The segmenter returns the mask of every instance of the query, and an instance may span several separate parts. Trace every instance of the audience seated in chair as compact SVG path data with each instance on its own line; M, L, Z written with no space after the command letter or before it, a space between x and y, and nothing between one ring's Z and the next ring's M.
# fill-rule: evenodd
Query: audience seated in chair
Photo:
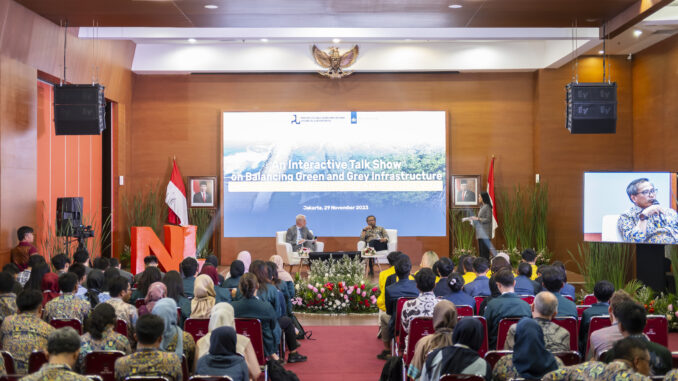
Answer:
M524 250L521 254L521 263L526 263L530 265L532 271L531 272L530 280L534 281L538 277L537 272L538 268L536 264L537 256L536 252L533 249L529 248ZM535 290L535 294L538 293L538 290Z
M59 276L55 273L49 272L43 276L41 285L41 289L43 293L43 307L50 301L60 295L60 289L58 283L58 278Z
M77 319L84 322L90 311L90 303L76 297L74 293L78 284L77 275L71 272L60 275L59 280L59 286L63 294L53 299L45 305L44 318L48 322L54 319Z
M137 299L142 299L146 297L149 288L153 283L157 282L161 282L162 278L162 272L156 267L152 266L146 268L145 271L139 274L135 277L136 281L136 290L134 290L130 298L129 303L134 305Z
M563 274L561 270L552 266L542 269L542 285L546 291L552 292L558 300L558 312L557 317L566 317L571 316L578 320L578 314L575 303L565 297L560 291L563 287Z
M441 282L445 280L448 284L451 291L450 293L443 297L446 300L450 301L456 305L465 305L470 306L475 309L475 299L469 295L463 292L464 280L463 276L456 272L451 272L447 278L441 279Z
M209 275L201 274L196 279L194 285L194 297L191 301L191 309L190 318L195 319L209 319L212 308L216 302L216 295L214 287L214 281Z
M493 370L492 375L493 380L498 381L507 381L514 378L535 379L539 379L546 374L563 366L562 361L550 353L545 347L544 339L541 327L536 321L530 318L523 318L518 323L516 329L514 350L512 354L505 355L498 361Z
M229 271L229 277L225 279L221 287L229 289L237 289L240 278L245 272L245 266L243 262L239 260L236 260L231 263Z
M477 276L473 269L473 262L476 257L468 255L465 255L460 258L460 261L457 267L457 271L462 275L464 279L464 283L467 284L471 283Z
M247 365L243 357L236 353L236 344L237 338L235 329L227 326L223 326L215 329L211 333L209 351L198 360L196 375L228 376L234 381L247 381L250 379Z
M404 304L401 314L401 320L402 326L405 332L409 332L410 322L417 317L432 317L434 307L441 300L436 298L433 292L433 288L435 287L435 276L433 272L430 268L422 268L415 276L415 280L416 286L419 291L419 295L415 299L409 300Z
M395 274L398 281L390 285L385 288L385 300L386 314L380 315L381 338L384 345L384 349L377 357L381 359L386 359L390 352L390 340L394 337L395 325L395 316L398 299L402 297L407 298L415 298L420 294L414 281L410 280L411 263L410 259L407 255L403 254L397 259L395 266Z
M164 283L159 281L150 285L144 299L145 303L138 308L138 312L139 316L151 313L156 303L160 300L167 297L167 289Z
M80 351L77 369L83 369L85 356L89 353L95 351L119 351L127 354L131 354L131 347L128 339L124 336L114 331L115 326L117 319L114 308L110 304L102 303L96 306L89 317L86 325L87 331L81 338Z
M295 327L292 318L292 311L289 290L278 276L281 274L285 277L287 283L291 281L291 275L285 271L279 273L276 263L272 262L266 262L268 270L267 280L275 286L278 300L278 306L280 309L276 311L279 325L284 334L284 338L287 348L290 352L288 358L288 362L293 363L306 361L306 356L301 355L296 351L300 345L297 341Z
M0 272L0 320L3 320L7 317L11 315L16 314L17 310L16 299L16 294L13 293L13 289L15 281L14 277L11 273L3 271L4 272Z
M145 268L143 272L137 273L135 277L135 281L137 284L141 282L141 279L146 271L151 268L154 268L158 270L162 278L163 275L164 277L164 273L158 268L159 264L158 258L154 255L149 255L145 257L144 258L144 264ZM159 281L160 279L156 280Z
M497 332L499 323L503 318L514 317L531 317L530 305L524 301L514 292L515 280L512 272L508 269L503 269L492 275L501 294L501 295L489 301L483 315L487 321L488 330L488 338L489 348L495 348L497 344Z
M77 285L76 290L74 293L76 297L86 301L87 288L83 286L86 282L86 276L88 267L80 263L75 263L69 267L68 273L72 273L76 275L77 279Z
M441 375L448 374L476 375L483 377L488 381L490 380L492 371L490 365L478 355L478 350L480 349L484 339L484 330L481 321L471 318L463 318L457 324L454 330L452 339L453 345L434 350L426 356L420 379L422 381L438 381Z
M420 339L415 346L414 353L407 372L408 376L414 379L418 379L421 373L427 354L436 349L453 345L453 336L454 328L458 321L456 308L454 304L446 300L442 300L434 306L433 315L433 325L435 332Z
M670 351L665 347L657 343L651 342L643 333L646 322L646 311L640 304L630 301L621 303L615 307L615 316L619 321L618 327L622 335L626 338L631 337L642 343L649 352L650 358L650 368L652 376L661 376L667 373L672 367L672 356ZM603 361L608 362L612 361L616 355L615 346L603 356Z
M26 290L17 295L17 300L18 314L12 315L4 319L0 328L0 340L3 350L8 351L14 357L16 372L19 374L25 374L28 369L28 362L30 354L35 350L43 350L47 349L48 336L54 331L54 328L40 319L42 311L42 293L37 290Z
M529 263L524 262L519 264L518 269L518 276L514 279L516 279L515 293L519 295L535 295L538 286L531 278L533 269Z
M183 322L190 317L191 311L191 302L184 293L183 282L180 274L175 270L167 272L163 278L162 283L166 286L167 292L167 297L173 299L177 304L181 311L181 316L182 318L179 325L183 328Z
M117 359L115 363L115 377L116 381L124 381L126 377L133 376L163 376L168 378L173 381L182 381L182 371L181 358L176 353L159 350L163 337L165 326L163 319L153 314L149 314L139 318L136 327L137 351L129 355Z
M558 301L552 293L544 291L537 294L531 307L532 313L532 318L541 326L544 338L546 350L552 352L570 351L570 333L564 328L551 321L557 315ZM509 328L504 349L512 350L515 342L516 323Z
M474 259L473 264L473 270L476 275L475 279L472 282L468 283L464 286L464 291L468 294L473 297L478 296L490 296L491 294L489 287L489 278L487 277L487 273L489 269L489 265L487 259L480 257Z
M567 274L566 269L563 262L559 261L553 261L550 265L560 271L562 278L563 282L563 286L560 291L561 294L572 297L574 299L576 298L575 291L575 287L567 282Z
M651 355L646 348L646 343L635 337L627 337L614 344L612 351L614 354L610 363L606 365L599 377L600 379L618 381L649 381L651 373Z
M180 357L184 355L189 366L192 366L195 353L195 341L191 334L184 331L179 327L178 322L177 306L175 301L170 298L164 298L155 303L151 314L158 316L163 320L164 328L160 349L169 352L173 352Z
M198 270L199 265L196 259L191 257L187 257L182 261L180 266L183 278L182 280L183 286L183 291L184 295L188 298L193 298L194 284L195 280L195 276Z
M616 290L610 299L610 305L608 308L608 312L611 322L611 326L603 328L591 333L590 340L590 353L587 353L586 358L588 359L592 358L599 359L603 353L611 349L615 342L623 338L618 326L618 321L614 310L624 302L629 301L634 301L632 297L624 290Z
M593 304L583 312L580 324L579 333L579 350L581 353L585 353L587 343L589 326L591 318L595 316L599 316L608 315L609 305L610 307L609 301L615 291L612 283L604 280L597 282L594 286L594 295L598 302Z
M133 332L138 318L138 312L136 308L127 302L132 294L131 287L128 280L124 276L119 276L111 282L109 290L111 297L106 303L114 307L117 319L124 320L128 328L128 338L132 344L132 341L134 336Z
M433 266L438 270L439 279L436 283L434 290L434 294L438 297L443 297L447 295L452 292L447 277L453 272L454 268L454 264L450 258L444 257L437 262L437 266Z
M90 381L87 377L78 374L74 371L79 354L80 348L80 337L76 331L70 327L64 327L54 331L49 335L47 345L47 351L49 354L49 361L41 367L38 371L27 376L21 379L31 381L56 380L83 381Z
M96 307L99 303L107 301L110 297L108 293L103 292L105 281L104 272L99 269L92 269L87 276L86 284L87 286L87 291L85 295L85 299L90 303L90 310Z
M382 328L381 325L382 317L387 323L390 318L386 313L385 294L386 281L389 276L395 274L395 268L394 266L397 260L402 254L401 252L397 251L392 251L387 256L387 260L389 264L389 267L379 273L379 282L378 284L380 293L377 298L378 316L378 322L380 325L378 337L382 337L384 333L385 328Z

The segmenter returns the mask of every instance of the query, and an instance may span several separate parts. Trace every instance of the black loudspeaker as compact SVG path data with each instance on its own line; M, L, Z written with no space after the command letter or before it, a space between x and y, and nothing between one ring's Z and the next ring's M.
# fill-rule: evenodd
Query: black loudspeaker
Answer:
M566 85L567 94L566 127L572 134L611 134L616 132L617 110L617 85L615 82L611 83L573 83Z
M104 86L97 84L93 85L63 85L54 87L54 118L56 135L98 135L106 128L105 117L105 109Z
M82 225L82 213L83 197L68 197L66 198L57 198L56 221L57 236L69 236L75 230L73 229Z

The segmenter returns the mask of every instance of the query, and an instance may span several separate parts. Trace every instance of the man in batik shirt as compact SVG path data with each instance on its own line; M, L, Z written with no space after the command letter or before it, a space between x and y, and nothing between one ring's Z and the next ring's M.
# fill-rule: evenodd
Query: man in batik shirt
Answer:
M678 215L674 209L661 207L656 199L657 189L647 178L641 178L633 181L627 186L627 194L634 206L619 217L618 224L618 228L625 242L644 243L673 244L678 242Z
M75 293L78 282L77 275L71 272L68 272L61 275L58 280L59 286L63 294L49 301L45 306L45 320L49 322L53 319L78 319L83 325L90 311L90 303L81 299L76 297Z
M13 275L7 272L0 272L0 320L3 320L7 317L11 315L16 314L17 310L16 301L16 295L12 292L14 284L14 279Z
M627 337L615 343L613 348L614 354L614 358L603 370L596 379L604 381L643 381L650 380L650 355L644 343L636 338L631 337Z
M40 370L25 377L21 380L34 381L89 381L88 377L78 374L72 370L78 357L80 346L80 338L77 332L71 327L64 327L52 332L49 336L47 346L47 350L49 354L49 362L41 367Z

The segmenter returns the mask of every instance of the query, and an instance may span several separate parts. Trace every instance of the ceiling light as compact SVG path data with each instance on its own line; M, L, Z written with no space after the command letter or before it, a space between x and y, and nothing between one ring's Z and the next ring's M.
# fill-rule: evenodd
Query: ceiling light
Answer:
M332 42L335 43L340 43L341 41L341 39L337 38L332 39Z
M447 7L453 9L458 9L463 7L462 5L458 4L452 4Z
M192 44L197 42L197 40L193 38L189 38L188 41L188 42Z
M642 35L643 31L641 30L635 30L634 29L633 34L636 37L640 37Z
M598 53L598 54L603 55L605 52L603 50L599 50Z
M263 42L267 42L270 41L266 38L261 38L260 41Z
M207 5L205 5L204 8L209 9L217 9L218 7L217 5L209 4Z

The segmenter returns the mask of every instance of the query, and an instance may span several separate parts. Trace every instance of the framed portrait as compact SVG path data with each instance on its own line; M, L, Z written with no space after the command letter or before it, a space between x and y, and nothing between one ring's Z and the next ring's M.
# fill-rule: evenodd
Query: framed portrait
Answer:
M216 208L217 189L216 188L217 184L216 177L212 176L201 176L197 177L193 176L189 176L188 179L189 183L188 206L192 208Z
M452 206L457 208L479 207L480 191L480 175L452 175Z

